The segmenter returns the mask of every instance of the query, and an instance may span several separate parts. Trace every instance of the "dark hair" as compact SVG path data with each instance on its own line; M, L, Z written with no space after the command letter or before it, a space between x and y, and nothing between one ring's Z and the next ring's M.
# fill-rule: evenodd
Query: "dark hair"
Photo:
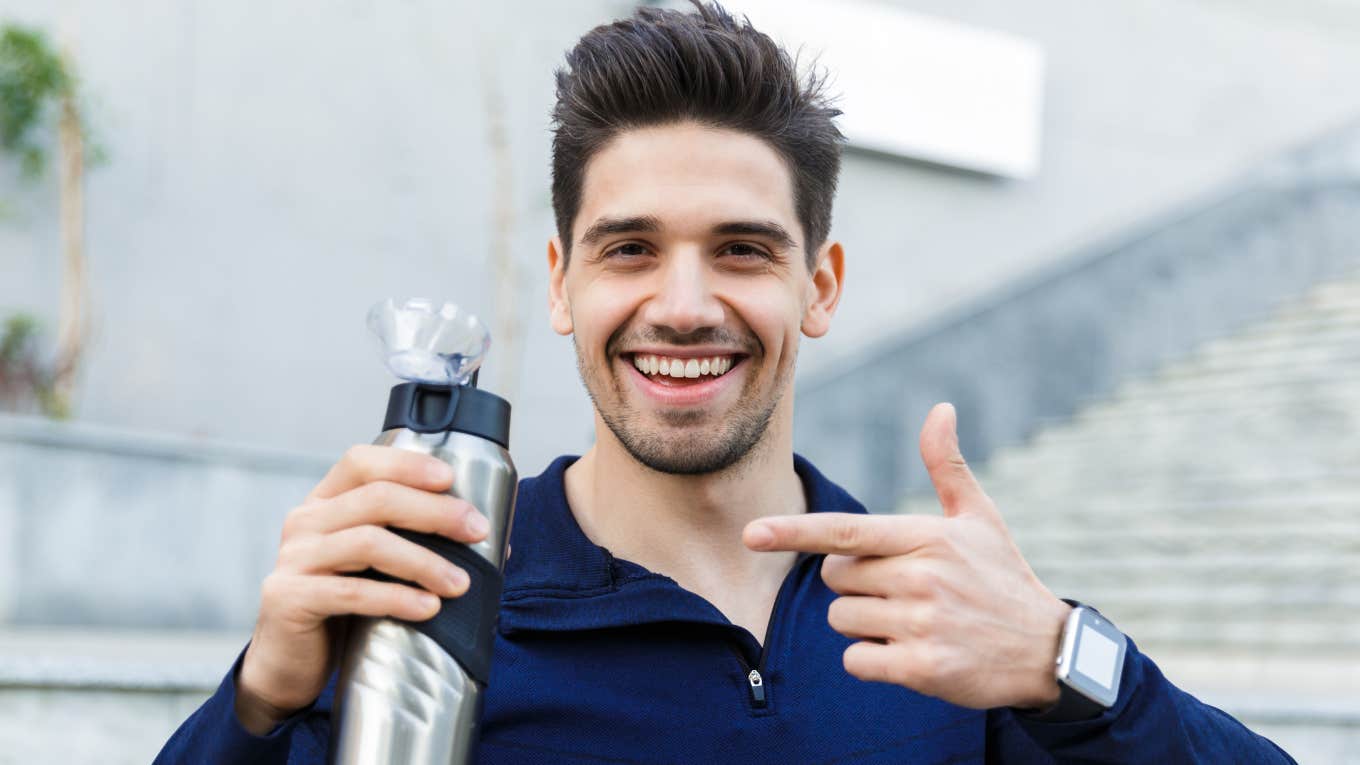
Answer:
M686 121L745 132L763 140L782 157L792 174L795 211L802 227L809 266L829 232L843 137L832 119L841 113L824 93L826 78L810 66L806 80L800 80L795 61L767 35L754 29L747 18L740 23L718 4L693 1L695 13L643 6L630 18L599 26L587 33L567 55L565 66L556 72L557 102L553 111L552 199L557 228L568 258L572 242L572 224L580 208L585 168L590 158L623 130Z

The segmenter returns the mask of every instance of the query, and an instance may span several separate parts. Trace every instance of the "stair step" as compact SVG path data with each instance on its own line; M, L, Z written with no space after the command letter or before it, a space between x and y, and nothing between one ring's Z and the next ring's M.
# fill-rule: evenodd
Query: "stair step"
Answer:
M1296 618L1288 621L1254 620L1235 620L1219 616L1173 620L1158 619L1155 612L1122 612L1118 606L1108 608L1101 604L1093 603L1127 634L1141 646L1173 646L1183 648L1242 649L1260 652L1302 653L1312 651L1354 652L1360 649L1353 636L1360 632L1360 622L1339 623L1329 616L1305 620Z
M1049 542L1062 543L1087 538L1093 531L1106 540L1134 543L1141 540L1198 542L1219 540L1252 543L1264 539L1274 540L1278 545L1299 541L1344 544L1360 541L1360 524L1346 521L1321 522L1310 519L1279 519L1275 522L1235 523L1230 526L1207 524L1193 520L1175 521L1158 516L1140 519L1104 519L1092 528L1083 528L1070 523L1050 528L1030 529L1027 538Z
M1234 348L1210 354L1202 353L1192 358L1163 367L1157 374L1157 380L1191 380L1222 375L1232 375L1302 367L1325 368L1333 372L1352 371L1360 367L1360 332L1348 334L1343 343L1329 336L1325 342L1281 344L1280 348Z
M1157 585L1169 582L1193 592L1206 590L1223 582L1244 585L1262 583L1272 587L1330 587L1337 583L1360 582L1360 557L1319 560L1317 556L1298 552L1259 556L1234 552L1202 555L1170 560L1162 556L1147 555L1103 556L1081 556L1069 551L1040 558L1030 557L1029 562L1045 581L1084 582L1093 586L1116 585Z
M1334 375L1330 369L1296 367L1291 368L1190 379L1169 379L1149 378L1127 384L1115 392L1111 406L1123 406L1132 402L1180 400L1194 400L1225 395L1234 395L1240 404L1249 404L1256 400L1277 400L1281 396L1304 394L1311 395L1326 394L1352 403L1360 394L1360 378Z
M1048 517L1053 506L1078 506L1084 514L1095 511L1135 515L1162 513L1174 516L1235 516L1240 513L1315 512L1360 517L1360 485L1345 479L1330 481L1323 477L1273 481L1254 475L1223 475L1210 480L1183 480L1175 473L1125 472L1117 469L1101 472L1093 471L1078 463L1051 461L1042 473L994 471L988 467L978 471L979 481L994 499L1019 503L1021 511L1035 504L1037 517ZM916 495L910 500L934 507L934 495Z
M1335 419L1324 423L1299 422L1293 430L1272 427L1264 423L1242 422L1236 427L1223 426L1211 429L1181 422L1147 423L1120 433L1091 430L1044 434L1031 442L1031 449L1023 454L1008 454L998 467L1003 469L1019 464L1042 471L1047 466L1078 458L1093 464L1121 470L1170 464L1191 467L1185 452L1192 452L1196 463L1202 465L1221 465L1225 456L1239 458L1237 463L1227 459L1227 465L1262 465L1262 460L1278 452L1282 467L1300 469L1333 466L1339 469L1356 464L1360 453L1360 438L1352 441L1339 439L1352 429L1349 420ZM1356 421L1355 430L1360 433L1360 421ZM1287 450L1281 447L1282 442L1290 445ZM1241 457L1255 458L1250 463Z
M1191 522L1213 529L1229 524L1235 526L1249 524L1255 528L1278 528L1299 525L1304 518L1309 524L1326 523L1330 527L1355 528L1360 535L1360 492L1324 491L1299 496L1285 492L1209 499L1132 497L1126 495L1101 493L1099 486L1072 486L1050 481L1047 494L1027 492L1022 488L989 482L985 476L980 480L1009 523L1023 522L1028 529L1077 528L1094 525L1103 530L1134 528L1145 522L1161 524L1174 523L1178 529ZM902 506L906 513L940 514L938 501L934 495L916 495Z

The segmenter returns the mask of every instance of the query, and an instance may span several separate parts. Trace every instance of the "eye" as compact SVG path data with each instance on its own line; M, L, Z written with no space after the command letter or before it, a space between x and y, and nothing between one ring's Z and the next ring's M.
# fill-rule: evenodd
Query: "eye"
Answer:
M738 242L727 245L721 252L730 254L730 256L745 260L750 259L760 259L767 260L772 257L763 249L747 243Z
M647 254L645 246L639 243L633 242L628 242L614 247L606 251L603 255L604 258L617 257L627 259L642 256Z

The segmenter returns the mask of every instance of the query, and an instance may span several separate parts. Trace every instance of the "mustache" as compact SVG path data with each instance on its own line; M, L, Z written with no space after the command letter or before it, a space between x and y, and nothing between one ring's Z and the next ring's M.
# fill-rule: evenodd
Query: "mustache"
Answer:
M738 348L749 355L755 355L763 351L763 346L755 335L742 335L721 327L705 327L686 333L680 333L668 327L650 325L642 328L622 327L610 336L605 349L606 355L612 357L625 345L653 344L670 345L680 347L691 345L720 345L728 347Z

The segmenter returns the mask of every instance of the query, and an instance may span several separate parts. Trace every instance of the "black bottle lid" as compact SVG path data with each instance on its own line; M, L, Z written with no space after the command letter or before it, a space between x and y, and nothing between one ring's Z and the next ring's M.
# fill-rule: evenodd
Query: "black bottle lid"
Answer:
M508 449L510 405L506 400L496 395L469 385L445 385L415 382L407 382L394 386L391 391L383 429L404 428L421 433L433 433L455 431L483 437Z

